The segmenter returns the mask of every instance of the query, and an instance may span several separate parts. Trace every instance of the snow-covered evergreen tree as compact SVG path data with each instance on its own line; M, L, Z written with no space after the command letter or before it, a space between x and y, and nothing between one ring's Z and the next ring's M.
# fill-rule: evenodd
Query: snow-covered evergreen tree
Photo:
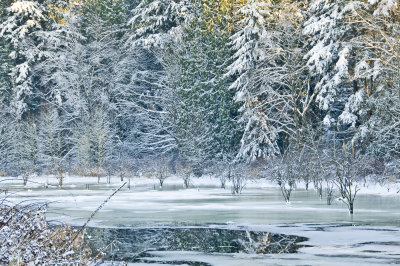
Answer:
M398 96L396 92L398 76L398 59L390 55L398 52L399 21L394 14L398 11L399 5L396 1L314 1L309 10L311 15L304 28L303 33L309 37L309 51L307 56L309 71L315 81L315 89L318 94L317 99L320 108L326 111L327 115L323 121L328 125L333 125L335 131L346 129L348 133L338 137L341 139L346 138L357 145L359 152L377 155L390 154L399 148L396 140L397 133L396 122L398 110L397 101Z
M135 45L144 46L154 46L158 47L163 46L164 43L171 41L171 37L173 38L181 31L181 26L193 18L192 6L193 2L189 0L142 0L132 11L132 17L128 23L135 28L135 30L131 38L131 43Z
M180 28L179 22L184 20L177 18L184 15L179 13L185 10L180 4L170 0L156 1L143 0L132 11L132 16L128 23L131 28L126 44L127 48L126 53L127 57L122 58L123 65L128 66L131 72L119 81L122 85L119 94L119 101L118 106L123 118L120 125L124 132L121 136L120 143L127 154L135 156L151 155L168 152L176 148L176 143L172 131L171 108L173 104L170 100L170 89L167 84L168 72L160 65L160 56L166 43L170 43L174 38L172 29Z
M266 28L266 17L270 8L272 3L268 1L249 0L239 8L237 17L242 17L238 24L239 28L235 34L231 37L232 41L232 46L235 52L233 57L234 61L228 68L228 75L236 76L236 80L232 83L231 88L236 91L236 100L242 103L240 122L244 124L244 131L238 156L247 160L252 160L279 153L279 149L277 143L277 137L276 132L271 131L270 126L267 122L267 114L262 113L262 103L255 92L260 87L255 72L266 66L266 61L269 59L266 51L266 41L268 37L268 32Z
M357 120L356 133L352 141L356 143L362 152L375 155L386 156L398 154L400 146L398 142L399 130L398 124L400 107L398 90L400 85L398 71L400 64L398 54L400 50L400 20L394 14L399 13L399 2L382 0L383 1L368 1L369 5L355 11L353 18L360 32L354 41L360 44L355 59L356 63L353 78L356 88L348 101L340 118L353 117L354 121L347 121L342 118L343 122L353 122Z
M300 4L287 1L282 1L278 3L252 0L245 3L238 11L238 16L242 18L239 22L239 30L232 37L232 42L235 52L234 61L228 68L228 74L236 78L230 87L236 91L236 101L242 103L240 121L244 126L244 132L241 143L242 144L236 159L250 161L280 154L285 150L285 142L291 137L295 138L297 128L299 124L297 116L304 116L308 110L312 99L304 85L303 77L302 54L299 32L299 28L302 17Z
M217 38L210 32L204 34L204 29L195 22L192 27L187 28L181 42L174 46L172 54L174 59L168 63L178 66L171 79L175 81L171 84L175 103L174 111L176 115L174 122L174 132L178 146L178 150L184 158L198 163L214 159L226 157L233 158L237 148L239 131L236 125L237 106L233 100L234 92L228 89L228 83L224 75L226 60L229 56L229 50L222 49L228 44L228 39L221 36Z
M11 81L9 74L10 74L10 69L12 66L12 61L9 57L10 52L8 42L5 40L0 40L0 152L3 156L0 157L0 171L7 172L10 161L10 156L11 150L10 143L12 136L10 133L10 125L12 125L12 117L10 111L9 104L11 100L12 96ZM0 4L0 21L4 20L8 14L7 9L9 6L11 1L2 1Z
M316 100L319 106L319 108L326 111L326 115L324 119L324 124L329 127L340 126L339 120L355 125L357 121L356 117L349 113L343 113L344 107L352 93L356 89L352 78L352 74L355 69L355 59L354 54L357 53L357 43L353 41L357 33L357 28L354 23L351 23L351 18L356 9L364 7L365 3L361 1L333 1L317 0L312 2L308 11L309 17L304 26L303 33L305 38L307 38L307 53L305 57L307 61L310 75L314 83L313 85L317 95Z
M49 19L47 15L45 6L37 1L32 1L20 0L14 2L7 9L7 17L0 23L0 39L8 43L10 52L9 56L13 61L13 65L11 69L12 99L10 103L14 110L15 116L19 118L31 107L33 106L36 99L34 95L38 90L34 85L34 73L31 68L38 62L43 59L44 55L41 48L45 41L40 34L46 27Z
M120 88L120 81L129 70L119 62L124 55L124 50L122 46L125 26L126 8L123 1L93 0L77 6L72 5L65 13L59 15L62 22L54 25L56 33L49 37L46 46L49 57L36 68L43 73L41 81L43 85L47 90L47 102L56 107L60 115L64 130L69 143L62 145L65 149L62 154L68 153L74 162L80 162L86 167L103 167L107 159L111 159L114 148L109 142L116 139L116 131L110 127L116 127L117 107L117 98ZM81 143L85 139L89 140L86 146ZM85 147L89 148L86 152L80 151Z

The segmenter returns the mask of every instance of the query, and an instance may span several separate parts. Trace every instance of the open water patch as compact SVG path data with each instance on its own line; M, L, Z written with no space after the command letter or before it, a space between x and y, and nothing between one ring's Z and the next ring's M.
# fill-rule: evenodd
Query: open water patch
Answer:
M305 246L300 243L309 239L299 236L257 231L252 231L238 228L237 229L199 227L152 227L150 228L88 228L86 237L89 248L95 253L105 247L110 247L103 251L105 259L120 261L135 262L146 262L145 258L149 258L149 252L158 251L189 251L205 253L236 253L259 254L271 254L296 253L298 249ZM196 263L195 264L185 261L185 264L192 265L201 265Z

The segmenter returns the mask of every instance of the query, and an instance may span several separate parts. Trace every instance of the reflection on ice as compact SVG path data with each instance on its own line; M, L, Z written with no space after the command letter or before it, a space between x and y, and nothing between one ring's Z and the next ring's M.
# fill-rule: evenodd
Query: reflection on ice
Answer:
M245 228L257 230L265 230L290 233L295 232L299 235L310 237L309 241L300 244L315 244L315 246L308 246L300 249L298 253L288 254L271 254L225 253L210 253L187 251L148 251L141 256L136 263L151 263L151 265L159 263L177 265L184 263L187 265L252 265L256 266L261 265L383 265L396 264L400 263L400 241L400 232L398 228L392 227L388 227L376 228L376 226L354 226L347 224L321 224L317 226L309 224L294 224L290 225L248 226L238 226L241 228ZM369 242L362 242L365 240L372 240ZM232 225L228 227L239 227Z
M299 247L303 247L302 242L308 239L303 237L259 231L252 231L245 228L233 227L228 228L220 227L201 227L160 227L138 228L88 228L87 233L88 244L94 252L114 241L114 249L110 249L106 251L106 256L111 259L131 261L141 261L143 256L147 256L148 251L197 251L205 253L228 253L269 254L296 253Z

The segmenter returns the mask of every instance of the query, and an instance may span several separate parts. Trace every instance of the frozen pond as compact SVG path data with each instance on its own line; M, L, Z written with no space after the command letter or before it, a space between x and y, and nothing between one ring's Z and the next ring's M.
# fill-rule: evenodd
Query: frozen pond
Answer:
M356 200L354 217L349 215L345 205L338 200L328 207L324 199L320 200L313 190L307 191L300 189L292 193L291 204L285 204L278 188L264 183L249 183L240 196L232 196L229 189L220 189L216 180L193 180L193 187L184 190L181 179L167 179L164 187L160 189L157 184L157 180L131 180L129 189L125 187L96 215L89 225L106 228L172 228L188 226L199 226L212 228L236 230L240 229L301 236L310 239L303 244L310 246L302 248L296 254L280 254L212 253L193 251L171 251L149 250L141 260L134 263L159 264L163 263L178 264L196 262L205 263L200 265L368 265L384 265L390 263L400 263L400 195L396 194L385 196L360 193ZM48 219L62 221L74 225L83 224L90 215L101 203L120 183L107 184L103 181L99 184L93 180L87 190L86 181L67 183L64 190L51 187L45 189L41 186L21 190L17 184L9 191L10 199L14 201L40 199L51 201ZM12 196L12 190L19 190L17 196Z
M243 224L310 223L325 223L348 222L359 224L400 226L400 196L383 196L367 194L358 194L355 206L355 214L352 218L348 213L345 204L337 200L328 206L325 200L321 200L313 190L306 191L302 189L293 192L290 205L285 203L279 189L270 186L258 187L254 184L250 184L240 196L233 196L228 188L224 190L215 186L198 184L195 188L184 189L181 184L169 185L167 181L164 188L154 187L155 181L143 184L135 184L132 180L130 189L125 188L113 197L94 218L90 225L109 227L122 226L127 227L144 226L221 224L232 223ZM93 183L87 191L85 184L66 185L64 189L52 188L45 189L41 187L22 190L14 197L10 197L13 201L35 199L51 201L49 219L55 218L76 225L82 224L107 196L111 194L118 184L99 184ZM182 180L172 180L177 183Z

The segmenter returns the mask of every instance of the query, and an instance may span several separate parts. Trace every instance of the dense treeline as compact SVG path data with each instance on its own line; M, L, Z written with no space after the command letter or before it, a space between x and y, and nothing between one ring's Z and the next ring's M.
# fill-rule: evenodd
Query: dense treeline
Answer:
M284 183L295 177L310 180L311 176L320 174L314 181L318 184L334 174L336 184L342 175L348 178L371 175L395 174L400 150L400 4L392 0L334 1L204 0L144 0L140 2L119 0L16 0L3 0L0 5L0 171L10 175L37 172L61 173L74 170L83 174L91 169L114 171L122 167L134 167L136 160L168 161L195 169L214 164L228 165L237 162L251 163L267 158L265 165L277 163L284 166L269 173Z

